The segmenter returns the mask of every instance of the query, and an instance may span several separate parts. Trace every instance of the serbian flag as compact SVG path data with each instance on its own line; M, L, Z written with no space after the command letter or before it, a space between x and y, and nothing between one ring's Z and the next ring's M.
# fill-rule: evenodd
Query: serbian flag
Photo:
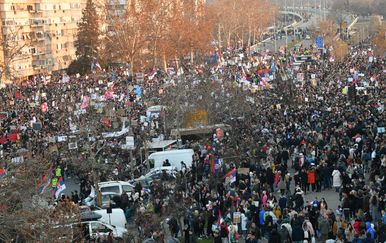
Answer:
M60 177L58 181L58 184L55 191L55 197L58 198L61 192L65 190L66 188L66 186L64 182L63 177Z
M222 163L222 159L218 159L214 160L213 158L212 163L212 173L217 177Z
M81 108L82 109L86 109L89 105L89 96L84 96L82 101Z
M270 70L272 69L260 69L262 70L258 70L257 72L259 75L273 72Z
M237 169L235 168L233 169L226 174L225 175L224 177L227 182L228 179L230 183L232 183L236 182Z

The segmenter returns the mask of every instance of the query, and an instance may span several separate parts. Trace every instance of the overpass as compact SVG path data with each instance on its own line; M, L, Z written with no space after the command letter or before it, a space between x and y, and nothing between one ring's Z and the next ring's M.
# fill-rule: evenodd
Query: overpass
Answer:
M295 21L292 23L286 26L280 28L275 32L279 32L283 30L287 30L291 28L295 28L303 23L304 21L303 17L299 14L295 12L289 11L279 11L280 14L285 15L292 15L296 17L300 21ZM259 48L260 44L270 41L272 38L273 37L268 37L268 38L250 47L250 51L251 53L257 51ZM275 28L275 26L271 26L267 28L267 31L271 29Z

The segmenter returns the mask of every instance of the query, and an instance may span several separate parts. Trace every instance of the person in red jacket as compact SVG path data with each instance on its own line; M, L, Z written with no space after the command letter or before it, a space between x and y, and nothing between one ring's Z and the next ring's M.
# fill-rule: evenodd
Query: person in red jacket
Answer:
M314 167L312 167L307 171L308 183L308 189L309 189L310 184L313 192L314 192L316 188L315 187L315 171Z

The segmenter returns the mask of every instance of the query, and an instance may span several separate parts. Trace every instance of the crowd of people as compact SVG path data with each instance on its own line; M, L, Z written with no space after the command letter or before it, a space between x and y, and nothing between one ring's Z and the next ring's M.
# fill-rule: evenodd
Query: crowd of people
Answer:
M333 61L330 54L317 55L317 50L302 47L279 54L257 53L250 55L245 51L230 50L222 55L222 65L209 68L201 66L199 71L194 71L195 80L203 79L206 74L219 84L226 97L226 83L236 83L254 102L244 101L244 105L253 107L242 118L230 117L227 121L233 130L214 134L203 140L189 141L188 146L194 149L193 166L180 172L175 183L153 184L147 193L143 193L142 185L137 185L132 197L127 199L123 209L131 215L149 214L167 218L170 234L161 235L161 228L147 228L139 221L140 233L149 243L163 238L169 242L178 241L178 236L185 242L196 242L199 238L212 237L214 242L236 242L242 240L252 243L264 239L270 242L382 242L386 241L385 186L386 159L385 132L385 59L374 55L371 44L364 42L351 48L347 57L341 61ZM69 176L81 178L80 194L74 193L72 201L77 203L88 196L92 184L96 182L86 161L91 156L102 164L108 164L107 169L98 169L97 176L101 182L111 179L129 180L139 177L147 167L141 163L140 149L147 139L164 134L162 119L145 120L148 104L159 105L165 95L172 94L176 87L170 77L159 72L146 78L146 82L140 83L129 77L115 70L87 76L69 77L65 75L52 76L50 81L38 79L19 85L10 85L0 90L1 112L0 142L1 146L0 168L6 176L16 175L12 165L34 157L51 161L50 176L43 174L38 184L50 184L55 192ZM101 135L125 129L120 124L129 123L131 133L135 137L137 149L131 154L119 146L125 142L118 137ZM333 188L340 203L338 208L331 208L325 198L304 199L308 193L329 191ZM305 53L311 55L313 61L294 66L295 58ZM193 90L199 81L185 84ZM102 145L94 142L102 140ZM62 200L71 201L64 196Z
M236 242L240 239L250 242L257 242L264 238L271 242L327 241L332 242L385 242L385 189L384 176L386 167L384 127L385 123L384 107L385 89L384 58L375 57L369 44L363 43L352 48L347 58L339 62L330 61L329 55L320 55L316 62L303 64L295 71L289 61L278 68L291 70L289 75L296 77L298 73L303 73L305 79L296 83L292 89L267 90L262 93L257 92L255 98L257 109L231 124L233 134L236 134L236 149L231 148L227 132L221 139L214 133L213 137L202 146L197 146L192 172L188 174L188 185L180 188L183 202L190 206L188 212L184 215L183 228L171 227L176 235L182 232L184 236L184 242L193 242L202 237L214 237L214 242ZM309 192L332 191L336 193L340 205L336 208L330 208L325 198L317 198L307 201L304 196ZM259 66L246 62L253 59L245 58L238 67L222 70L220 78L240 76L243 69ZM212 160L228 156L226 151L232 151L233 155L241 155L234 159L224 159L219 176L211 167ZM223 180L234 167L238 172L235 181ZM300 50L294 51L290 56L299 55ZM285 96L291 99L283 102Z

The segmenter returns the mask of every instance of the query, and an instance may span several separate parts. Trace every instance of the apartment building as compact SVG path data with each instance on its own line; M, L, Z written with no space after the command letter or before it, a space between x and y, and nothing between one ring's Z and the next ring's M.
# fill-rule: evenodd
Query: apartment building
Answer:
M75 59L75 50L74 43L77 31L77 24L80 20L82 16L82 10L85 6L85 0L0 0L0 23L2 38L0 50L0 63L2 70L6 64L14 77L22 79L41 73L49 73L67 68L71 61Z

